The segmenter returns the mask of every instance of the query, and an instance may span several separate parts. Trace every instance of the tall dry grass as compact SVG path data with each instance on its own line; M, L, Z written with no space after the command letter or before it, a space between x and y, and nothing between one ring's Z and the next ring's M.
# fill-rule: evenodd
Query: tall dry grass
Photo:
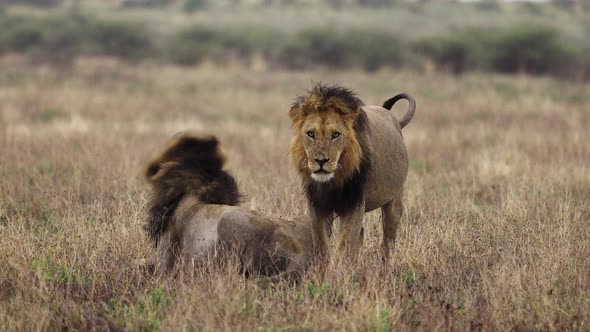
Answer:
M114 329L279 330L501 329L588 330L590 322L590 143L590 87L540 78L469 75L460 78L404 72L290 72L258 71L242 68L187 68L141 65L131 67L103 59L84 59L66 71L32 65L15 58L0 61L0 330ZM384 266L380 254L380 214L372 212L365 217L366 234L362 260L355 266L337 270L312 270L295 286L243 279L230 266L183 272L175 276L146 276L135 266L135 260L148 256L152 250L141 230L147 188L140 176L144 162L161 149L172 135L183 130L208 131L219 136L230 159L229 166L247 197L244 205L272 214L290 217L304 213L298 182L285 154L291 133L287 111L292 98L318 80L353 87L366 103L379 103L397 92L407 91L418 99L417 115L404 132L411 160L405 200L406 205L392 262Z

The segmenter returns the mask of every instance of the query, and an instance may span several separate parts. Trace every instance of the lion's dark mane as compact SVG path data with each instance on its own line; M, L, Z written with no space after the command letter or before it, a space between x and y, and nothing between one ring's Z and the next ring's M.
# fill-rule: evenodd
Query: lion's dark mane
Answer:
M337 98L351 110L358 109L359 113L356 119L353 127L362 150L362 155L361 162L357 171L349 178L339 185L333 182L321 183L314 181L310 178L304 179L303 187L311 207L317 215L323 218L327 218L332 217L334 213L339 216L347 215L360 205L364 199L364 189L370 173L372 166L368 135L369 127L368 116L361 107L363 104L351 90L337 86L326 86L318 83L310 92L313 98L326 102L332 98ZM301 96L295 103L303 103L305 99Z
M148 204L147 220L143 227L149 238L156 244L169 225L175 211L182 199L188 195L195 195L201 203L210 204L238 205L241 197L236 181L229 173L222 169L223 159L217 149L217 142L212 143L201 139L190 137L183 137L165 151L158 159L151 163L147 170L148 179L157 173L166 162L171 162L175 164L156 180L152 182L152 191Z

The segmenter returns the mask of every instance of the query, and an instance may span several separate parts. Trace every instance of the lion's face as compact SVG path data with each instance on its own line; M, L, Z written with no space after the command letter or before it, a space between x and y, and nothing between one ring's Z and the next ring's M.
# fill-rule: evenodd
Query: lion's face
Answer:
M314 181L321 182L327 182L333 179L339 170L340 157L347 146L351 144L350 140L354 135L349 125L345 122L343 117L335 110L330 110L322 113L314 113L307 116L296 134L300 136L301 143L307 157L307 166L311 177Z
M294 125L295 132L290 147L290 157L302 175L320 183L336 182L341 183L359 169L362 153L361 147L357 138L357 134L354 129L354 123L356 116L343 113L336 109L300 114Z
M289 156L303 178L322 183L332 183L341 184L348 179L360 168L363 151L356 132L358 121L365 114L361 110L362 103L351 91L341 87L316 84L308 94L297 98L288 113L293 122L294 134L289 150Z

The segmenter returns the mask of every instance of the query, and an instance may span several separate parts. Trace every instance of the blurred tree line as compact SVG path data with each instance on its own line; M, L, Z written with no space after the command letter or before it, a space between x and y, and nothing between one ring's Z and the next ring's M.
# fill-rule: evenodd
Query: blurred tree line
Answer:
M324 4L336 8L348 6L385 7L390 7L406 3L451 3L460 2L460 0L113 0L122 7L126 8L133 7L144 7L153 8L173 6L180 6L187 12L194 12L205 8L211 4L218 4L224 2L228 5L258 5L262 6L311 5ZM574 11L578 13L583 13L590 10L590 1L584 0L550 0L550 2L556 6ZM43 7L50 7L57 6L79 0L4 0L4 4L22 4ZM502 3L506 0L477 0L477 5L483 8L500 8Z
M191 26L164 34L136 21L98 19L75 11L45 16L18 16L2 14L0 9L0 55L10 53L26 54L36 60L62 64L68 64L78 56L95 55L116 57L129 61L151 60L192 66L208 60L222 64L233 61L248 63L261 58L269 65L294 69L303 69L318 66L337 68L355 67L370 71L385 67L426 68L450 72L458 75L470 71L542 74L584 80L590 79L590 40L586 44L570 40L557 29L540 25L519 25L502 28L466 28L426 38L410 39L391 33L359 29L346 30L327 28L313 28L290 34L271 29L253 28L217 28L200 25ZM194 0L197 7L202 5L201 0ZM149 0L154 1L174 1L170 0Z

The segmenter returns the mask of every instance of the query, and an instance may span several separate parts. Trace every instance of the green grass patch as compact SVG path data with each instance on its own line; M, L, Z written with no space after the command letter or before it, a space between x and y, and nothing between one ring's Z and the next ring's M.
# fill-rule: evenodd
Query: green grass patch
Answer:
M375 315L374 320L371 325L368 326L368 331L381 332L387 332L392 330L391 325L392 327L391 319L393 312L393 308L389 305L385 305L377 309Z
M149 331L160 331L162 328L162 321L164 317L164 310L173 303L173 297L162 287L152 288L147 294L137 295L132 304L122 299L111 298L109 302L105 304L103 310L106 315L113 317L113 321L119 326L123 328L129 328L134 330Z
M56 120L65 118L69 115L68 114L54 108L49 108L37 114L33 120L35 120L44 123L50 123Z
M31 264L34 271L36 271L47 282L64 285L69 284L76 284L85 287L89 286L91 282L91 277L85 274L76 266L67 266L62 263L57 263L45 257L44 258L34 257Z
M337 287L334 287L326 283L318 284L314 282L308 282L308 288L309 296L315 299L320 300L330 305L337 306L341 306L344 302L344 294L343 290Z
M425 173L431 173L433 169L432 163L430 161L426 160L425 160L414 159L410 160L410 168L414 171L418 173L424 174Z

